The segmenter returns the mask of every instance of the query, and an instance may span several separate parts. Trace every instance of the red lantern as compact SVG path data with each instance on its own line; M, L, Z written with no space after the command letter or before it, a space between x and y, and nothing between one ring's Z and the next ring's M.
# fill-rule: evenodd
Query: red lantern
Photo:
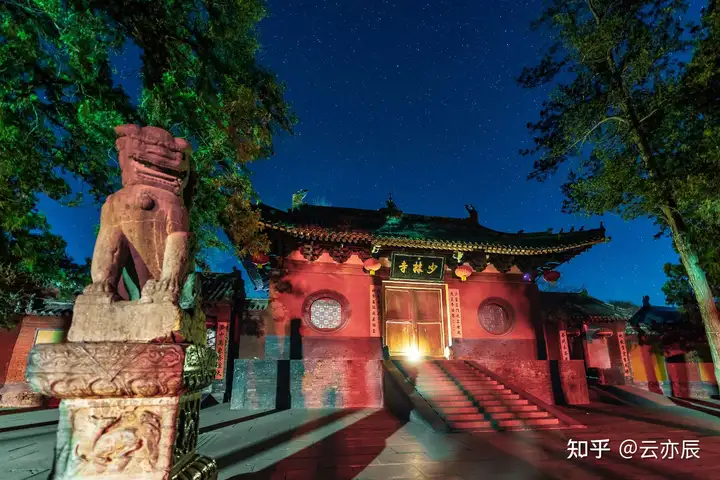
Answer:
M455 274L462 280L460 281L466 281L469 276L474 272L473 268L470 265L464 264L458 266L455 270Z
M375 275L375 272L380 269L381 265L381 262L377 259L372 257L368 259L363 263L364 268L368 271L370 275Z
M560 273L556 271L552 270L548 270L543 273L543 277L545 281L549 282L554 284L560 277Z
M265 265L269 263L270 259L268 255L260 253L260 254L253 255L251 260L254 265L259 268L261 268Z

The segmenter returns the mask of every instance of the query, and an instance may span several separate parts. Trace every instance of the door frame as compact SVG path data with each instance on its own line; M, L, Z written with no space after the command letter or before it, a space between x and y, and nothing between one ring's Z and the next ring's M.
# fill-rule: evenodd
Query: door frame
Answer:
M431 290L440 292L440 306L439 311L441 322L442 345L445 353L452 344L449 308L448 298L449 298L448 286L446 283L430 282L413 282L394 280L384 280L381 285L382 289L382 306L381 310L382 318L382 325L383 345L387 346L386 342L387 336L387 325L385 315L385 309L387 304L386 297L386 289L409 290ZM426 358L446 358L444 355L440 357L423 357ZM394 354L395 357L403 355Z

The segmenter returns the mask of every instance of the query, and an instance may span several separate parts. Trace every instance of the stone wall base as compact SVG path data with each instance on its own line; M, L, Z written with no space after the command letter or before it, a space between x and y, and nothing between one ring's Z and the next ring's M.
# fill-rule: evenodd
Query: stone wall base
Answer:
M690 398L707 400L719 394L717 384L707 382L695 381L686 382L664 381L646 382L634 381L631 385L655 393L667 396L673 396L683 398Z
M573 405L589 403L589 397L583 362L578 360L563 361L529 360L516 360L511 362L493 359L476 358L472 360L501 377L508 387L526 392L548 404L564 403Z
M340 408L383 407L382 369L382 360L347 359L343 360L323 359L288 360L260 360L238 359L235 362L231 409L318 408Z

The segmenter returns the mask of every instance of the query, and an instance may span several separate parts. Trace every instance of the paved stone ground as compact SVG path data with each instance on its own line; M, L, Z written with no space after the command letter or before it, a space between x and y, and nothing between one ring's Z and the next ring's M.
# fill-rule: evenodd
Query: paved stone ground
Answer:
M220 479L352 479L476 479L480 478L589 480L598 479L720 479L720 418L678 407L646 408L595 404L585 407L562 409L568 414L583 421L589 428L579 430L436 435L415 424L403 424L386 412L374 410L293 410L280 412L230 411L225 404L202 411L199 451L216 459L221 469ZM52 411L0 414L0 480L47 479L52 459L57 413ZM699 459L640 458L641 449L630 459L622 459L617 449L623 440L664 442L699 441ZM594 458L597 453L590 451L587 458L568 459L568 439L583 441L609 439L610 452L603 452L601 460Z

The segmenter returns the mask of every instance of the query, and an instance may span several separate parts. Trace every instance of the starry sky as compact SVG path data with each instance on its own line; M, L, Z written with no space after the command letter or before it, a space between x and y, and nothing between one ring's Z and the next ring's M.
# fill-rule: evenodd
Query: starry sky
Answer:
M596 228L603 221L612 242L596 246L558 269L563 274L559 283L569 287L586 287L591 295L604 300L628 300L639 304L643 295L649 295L653 305L665 304L661 288L664 282L663 264L678 260L669 239L652 239L657 230L647 218L628 222L611 215L587 218L560 213L562 175L543 184L526 180L533 162L519 153L531 140L525 124L535 119L548 90L523 90L514 83L523 66L534 64L547 39L542 32L531 32L528 26L540 11L540 2L456 0L334 1L312 0L300 2L269 0L270 16L260 24L261 62L275 71L287 85L287 97L300 119L295 135L278 137L275 157L252 164L254 184L265 204L288 209L293 191L303 188L310 190L305 201L347 207L375 209L382 207L390 192L401 211L417 214L466 217L465 204L474 204L481 224L497 230L515 232L579 227ZM56 231L68 240L70 254L79 259L91 255L94 241L93 227L99 220L99 210L91 205L70 211L44 199L41 205ZM227 271L239 263L227 254L213 256L214 270ZM122 61L124 72L131 72L128 88L133 89L132 72L138 65L129 53Z

